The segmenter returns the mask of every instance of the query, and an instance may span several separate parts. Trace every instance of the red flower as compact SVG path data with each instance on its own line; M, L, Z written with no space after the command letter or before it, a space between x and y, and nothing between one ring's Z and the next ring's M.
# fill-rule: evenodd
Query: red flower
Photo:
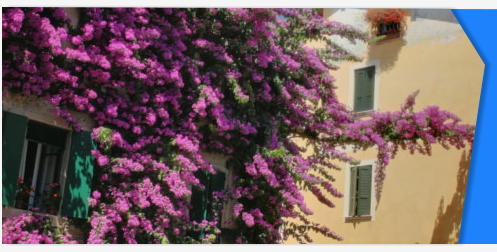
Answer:
M18 178L18 183L23 183L24 179L23 181L23 178Z
M53 197L57 198L59 196L58 193L54 193L53 196Z
M373 22L389 23L392 22L398 23L401 22L402 18L404 15L404 10L400 9L369 9L366 15L366 20Z

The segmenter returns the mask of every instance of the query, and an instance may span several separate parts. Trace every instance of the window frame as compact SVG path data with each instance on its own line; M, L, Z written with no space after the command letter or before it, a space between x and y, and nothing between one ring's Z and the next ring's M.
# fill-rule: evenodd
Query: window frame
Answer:
M232 178L233 180L233 175L232 170L227 168L226 163L229 158L228 156L222 155L220 154L203 152L201 154L205 160L209 162L213 167L217 171L223 172L225 175L224 189L231 187L233 183ZM233 224L229 224L229 221L232 217L232 208L233 204L232 200L229 200L224 203L223 209L225 210L221 213L220 226L221 228L228 229L233 228ZM189 201L191 201L192 194L188 198ZM191 185L189 185L189 189L192 189Z
M375 180L377 164L376 159L369 160L362 160L357 164L352 165L352 164L347 163L345 176L344 203L344 222L372 221L376 220L375 219L376 199L376 189L375 191L376 185ZM349 216L350 204L352 199L351 190L351 169L354 167L365 166L370 165L372 170L371 173L371 195L370 200L371 198L370 209L370 215L362 216Z
M402 22L395 22L385 23L381 22L376 24L375 23L376 29L376 33L374 34L378 37L379 36L386 36L380 41L383 41L391 39L399 38L401 37L402 29ZM383 25L387 26L391 26L392 29L386 32L385 33L381 31Z
M59 204L57 207L57 212L53 215L60 216L63 203L63 199L65 188L65 184L69 162L72 131L70 129L56 125L50 124L45 121L41 121L35 120L27 116L28 121L34 121L45 125L48 127L55 127L67 131L67 133L65 141L65 145L63 149L62 154L59 173L57 176L59 176L60 199ZM18 177L24 179L25 173L25 169L27 154L28 142L31 141L37 143L37 149L35 170L33 175L33 179L35 179L35 174L39 173L41 159L42 145L44 143L33 140L27 138L27 133L28 129L27 127L24 138L23 150L21 155L21 159L19 173ZM28 204L28 209L27 211L31 211L29 209L34 203L35 195L35 191L31 192ZM37 184L36 182L33 186L36 188Z
M231 157L220 154L214 153L203 152L201 154L204 159L210 163L217 172L223 172L225 175L224 186L224 190L226 190L232 186L233 186L233 173L232 169L227 169L227 160ZM234 201L230 199L223 203L223 209L218 227L222 230L226 230L231 230L236 228L235 224L232 220L233 214L232 215ZM234 243L231 239L225 236L218 237L220 243ZM191 185L189 185L189 189L192 190L192 194L188 196L188 201L192 201L193 189ZM223 234L231 234L228 232L223 232ZM192 209L191 209L189 213L190 214Z
M59 207L56 211L57 215L47 215L56 220L62 216L83 218L70 215L65 215L64 210L67 205L65 205L65 196L66 186L72 182L68 180L71 175L71 154L72 142L76 132L63 120L53 114L53 106L45 99L41 97L23 96L8 90L4 90L2 100L2 113L7 112L19 115L24 117L28 120L36 121L47 125L69 131L66 139L65 148L67 154L62 157L60 188L60 203ZM97 126L90 116L79 111L69 110L72 115L78 120L82 130L91 133L92 129ZM29 211L16 208L11 204L2 206L2 217L16 216L21 213Z
M61 216L64 197L67 174L67 170L69 166L70 152L71 142L73 130L62 123L60 119L51 114L45 113L47 106L39 101L38 99L25 100L25 102L14 100L11 96L13 95L8 91L5 98L2 102L2 113L7 112L12 113L26 117L28 121L35 121L42 124L68 131L67 133L65 145L60 166L60 181L59 185L60 191L60 201L56 213L52 216ZM18 178L25 173L25 163L27 148L27 127L24 137L23 149L21 155L21 160L19 170ZM27 210L15 208L15 201L13 206L8 208L16 209L11 214L18 211L30 211L32 210ZM84 125L84 129L89 128L89 125ZM5 216L10 216L9 212L8 210ZM36 113L37 109L41 113Z
M349 110L357 116L362 117L370 115L371 113L379 110L380 85L380 61L376 59L375 60L371 60L357 64L351 66L349 73L349 81L348 104ZM365 69L363 68L373 67L375 68L373 88L374 88L373 95L373 108L370 110L361 111L355 112L355 94L356 93L355 82L356 81L355 74L356 70Z

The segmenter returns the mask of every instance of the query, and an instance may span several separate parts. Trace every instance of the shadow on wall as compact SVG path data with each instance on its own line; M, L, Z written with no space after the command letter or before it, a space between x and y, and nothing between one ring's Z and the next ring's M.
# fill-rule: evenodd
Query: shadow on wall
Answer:
M466 189L471 155L471 151L470 150L466 156L466 151L463 151L462 153L457 176L457 184L456 191L453 195L449 204L445 208L444 197L441 198L437 216L435 223L435 227L433 231L431 242L437 244L457 243L459 235Z
M424 19L428 19L442 21L449 22L457 24L459 24L457 20L450 9L410 9L411 17L412 17L412 21L417 21L415 20L419 18Z
M401 50L404 45L406 45L406 41L402 37L398 38L389 39L370 44L368 49L367 58L370 59L380 59L380 69L382 72L387 71L394 67L395 63L398 59Z
M65 207L63 210L64 215L73 217L82 218L86 218L88 214L88 207L87 198L90 194L89 192L89 188L86 188L87 185L91 185L92 181L91 181L93 174L90 170L89 157L87 161L78 156L75 162L75 172L72 176L68 177L68 181L70 185L65 189L69 191L66 191L64 199L65 203ZM80 153L76 153L77 156Z

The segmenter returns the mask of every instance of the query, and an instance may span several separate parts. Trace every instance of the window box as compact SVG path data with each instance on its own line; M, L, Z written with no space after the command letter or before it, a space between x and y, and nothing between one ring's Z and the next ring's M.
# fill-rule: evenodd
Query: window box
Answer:
M366 20L370 22L372 30L372 34L378 38L378 40L385 40L392 39L400 37L403 29L404 21L404 17L405 13L404 10L398 9L369 9L366 15Z

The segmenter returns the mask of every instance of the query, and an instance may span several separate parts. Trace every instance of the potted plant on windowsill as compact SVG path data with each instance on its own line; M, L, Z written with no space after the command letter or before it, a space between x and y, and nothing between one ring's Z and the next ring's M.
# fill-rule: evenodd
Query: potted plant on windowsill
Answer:
M366 20L371 23L371 31L374 37L373 40L375 41L388 39L400 37L401 34L404 27L404 21L405 11L401 9L369 9L366 14ZM381 37L381 40L376 38Z
M48 183L48 188L45 192L44 199L44 204L46 208L46 212L51 215L56 215L57 213L60 201L60 187L58 183Z
M27 185L23 179L24 178L18 178L16 193L15 208L27 210L28 208L29 200L31 193L34 189L33 185L28 184Z

